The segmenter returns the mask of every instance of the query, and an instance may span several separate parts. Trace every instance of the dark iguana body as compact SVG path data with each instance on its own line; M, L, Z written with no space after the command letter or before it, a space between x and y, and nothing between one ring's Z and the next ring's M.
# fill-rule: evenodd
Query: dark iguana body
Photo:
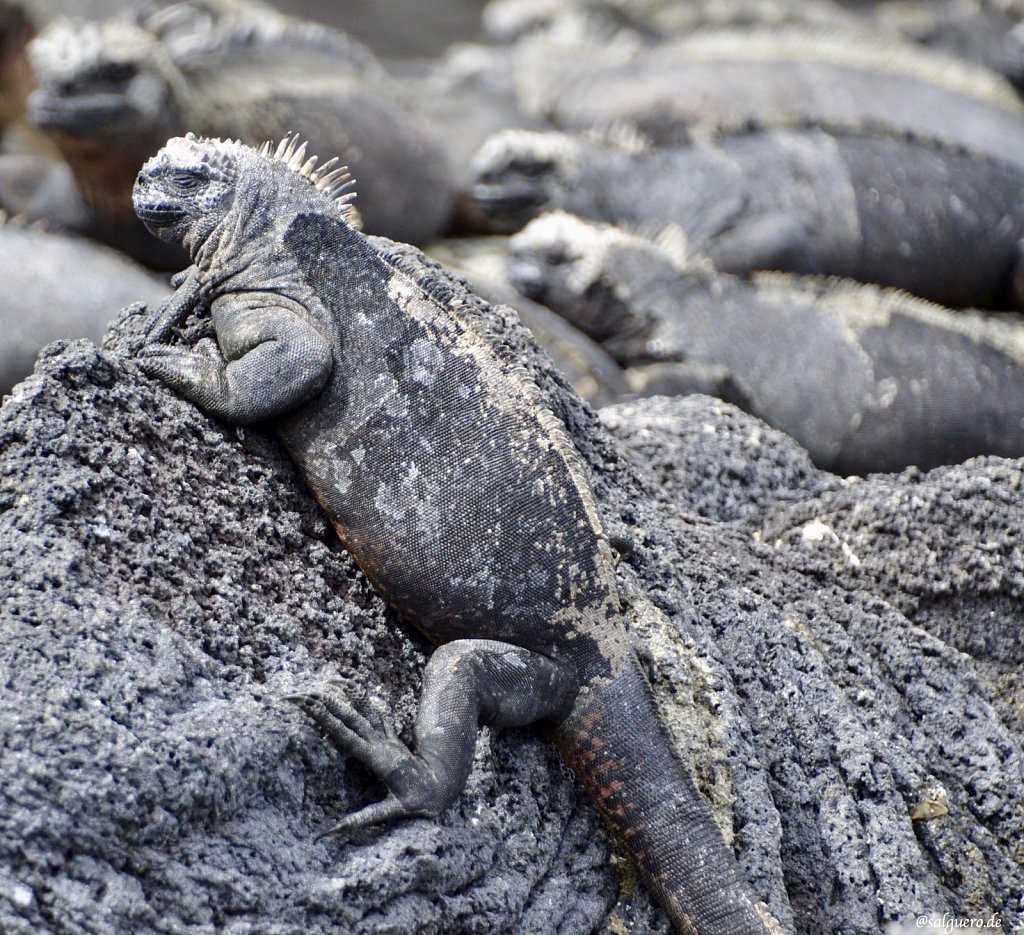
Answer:
M900 293L846 282L769 274L743 279L718 273L707 266L623 231L554 213L534 221L510 242L510 278L523 291L548 304L601 343L625 368L656 361L686 361L724 366L749 400L751 411L799 441L819 465L845 475L898 470L912 464L924 469L986 453L1019 458L1024 452L1024 325L1017 316L981 316L952 312Z
M187 246L196 263L157 317L150 334L155 342L200 301L209 304L218 342L192 350L151 343L140 364L211 414L240 424L269 419L361 568L390 603L440 646L426 669L414 754L385 731L377 730L338 697L312 694L304 699L340 747L359 759L390 788L389 798L341 821L340 830L404 815L436 815L459 796L470 769L478 722L505 725L545 722L681 932L777 932L763 905L755 903L686 773L672 754L657 720L652 695L629 647L616 588L612 557L577 455L554 417L541 408L525 374L461 312L401 271L398 258L376 250L345 222L345 209L330 198L333 182L283 143L276 158L240 145L175 139L143 169L136 186L135 209L156 234Z
M806 130L754 131L726 136L715 142L668 149L630 148L587 141L564 134L507 131L492 138L477 155L471 199L483 226L512 231L546 209L560 208L583 217L611 222L661 221L678 223L721 271L741 273L759 269L842 276L899 288L950 306L1020 307L1021 296L1016 278L1024 226L1024 168L926 139Z
M562 129L579 130L627 119L658 144L679 142L688 126L739 129L752 122L762 126L822 125L924 135L1024 164L1024 107L1008 82L989 71L910 44L836 30L824 32L790 28L775 30L711 30L651 46L635 43L567 46L551 41L527 43L517 55L517 83L523 108L547 118Z
M620 367L596 342L550 309L526 297L509 283L505 271L506 262L505 239L498 237L448 238L430 244L424 249L428 256L467 279L476 294L491 304L502 304L512 308L526 327L548 353L560 371L568 380L577 394L596 407L606 405L627 394L630 390Z
M446 155L431 131L400 105L393 84L369 51L340 33L246 4L194 0L132 19L118 18L87 24L55 22L31 43L30 54L38 86L29 101L29 117L51 137L73 168L84 197L96 215L97 234L109 240L136 224L130 196L137 168L170 138L187 131L236 138L252 143L280 137L297 125L307 126L311 144L341 155L359 173L366 206L361 218L367 230L418 243L447 225L454 195Z

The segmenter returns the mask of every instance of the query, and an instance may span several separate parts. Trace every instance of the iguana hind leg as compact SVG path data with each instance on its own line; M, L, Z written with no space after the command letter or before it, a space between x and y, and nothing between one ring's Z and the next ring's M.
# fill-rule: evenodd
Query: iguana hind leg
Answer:
M460 796L470 772L479 725L520 726L536 722L559 723L569 715L579 687L571 670L546 656L510 644L485 640L457 640L439 647L426 667L415 731L415 753L402 743L387 726L373 724L333 690L288 695L286 699L298 703L341 751L359 760L389 788L387 798L346 817L324 834L346 831L405 816L437 816Z

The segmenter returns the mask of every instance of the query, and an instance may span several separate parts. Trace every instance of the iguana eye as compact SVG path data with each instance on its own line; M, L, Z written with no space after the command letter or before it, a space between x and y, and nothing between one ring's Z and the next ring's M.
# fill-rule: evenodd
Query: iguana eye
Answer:
M134 64L128 63L109 63L102 70L102 78L113 84L121 84L126 83L133 79L137 73L137 68Z
M173 174L170 178L171 183L177 188L184 191L190 191L195 189L201 184L202 180L194 174L183 172Z

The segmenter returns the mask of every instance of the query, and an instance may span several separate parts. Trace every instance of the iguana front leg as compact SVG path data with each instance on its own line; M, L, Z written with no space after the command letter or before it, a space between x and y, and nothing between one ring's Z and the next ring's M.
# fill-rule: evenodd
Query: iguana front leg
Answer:
M469 777L479 725L520 726L541 721L557 724L569 716L579 687L568 667L538 653L509 644L486 640L457 640L437 648L426 667L415 731L415 754L387 728L377 727L334 692L311 692L287 696L317 722L339 749L361 761L389 790L388 798L349 815L323 834L331 834L375 824L401 816L438 816L458 798Z
M203 288L200 282L197 267L193 265L172 277L170 282L175 289L152 314L146 328L146 343L151 344L161 343L167 339L174 328L180 326L201 301Z
M213 317L219 347L206 340L194 349L151 344L139 351L138 364L144 372L160 379L209 414L236 424L249 424L288 412L324 389L333 368L333 355L329 341L288 305L266 305L268 293L219 297L214 304ZM172 318L170 311L157 327L162 327ZM187 282L179 292L190 288Z

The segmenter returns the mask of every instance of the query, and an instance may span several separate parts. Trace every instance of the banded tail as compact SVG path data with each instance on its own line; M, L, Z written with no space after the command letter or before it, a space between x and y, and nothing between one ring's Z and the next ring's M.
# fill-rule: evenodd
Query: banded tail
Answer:
M555 731L555 738L565 760L579 776L617 840L633 858L643 879L682 935L785 935L781 925L752 893L692 779L672 751L659 718L650 686L634 658L622 674L580 696L572 713Z

